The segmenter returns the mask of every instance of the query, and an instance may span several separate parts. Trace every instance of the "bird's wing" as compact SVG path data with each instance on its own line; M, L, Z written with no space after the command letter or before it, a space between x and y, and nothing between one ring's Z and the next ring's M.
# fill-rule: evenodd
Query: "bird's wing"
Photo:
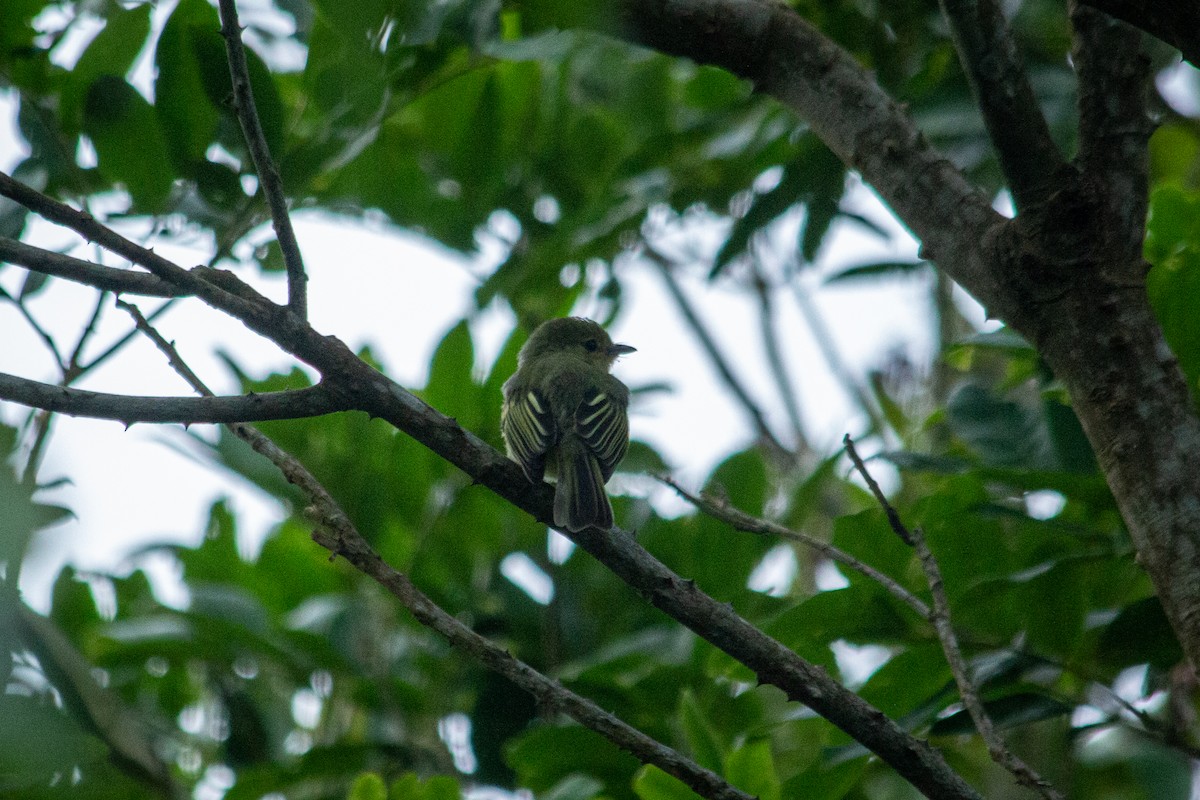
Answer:
M629 433L625 399L609 392L597 391L584 398L576 411L576 432L597 460L605 481L609 479L628 448Z
M556 441L556 426L549 404L536 388L518 388L510 394L501 417L501 431L508 450L508 455L520 465L531 482L542 482L545 466L545 453Z

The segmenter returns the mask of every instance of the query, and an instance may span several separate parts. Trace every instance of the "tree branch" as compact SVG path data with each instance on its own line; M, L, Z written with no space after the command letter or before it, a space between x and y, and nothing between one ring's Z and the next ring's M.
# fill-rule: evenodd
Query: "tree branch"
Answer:
M1077 160L1087 182L1103 197L1104 236L1123 252L1131 269L1126 278L1142 279L1142 249L1148 200L1149 140L1154 128L1147 109L1152 78L1149 61L1142 49L1142 34L1136 29L1074 1L1069 4L1074 34L1073 58L1079 78L1080 145Z
M828 558L873 580L924 619L931 619L931 609L925 602L889 576L830 543L784 526L749 514L732 506L728 502L703 493L697 495L685 490L669 476L659 476L658 480L674 489L678 494L704 513L729 525L739 531L785 539L803 544Z
M1079 0L1080 4L1099 10L1138 28L1181 51L1183 58L1195 66L1200 67L1200 5L1190 0Z
M552 488L547 484L531 485L514 462L362 361L339 340L321 335L298 317L270 303L230 276L228 290L180 268L108 230L90 218L0 175L0 192L36 210L44 208L68 225L160 275L187 288L317 369L339 408L357 408L384 419L463 470L473 478L547 525L552 525ZM930 745L913 737L879 711L808 662L669 569L640 546L627 532L588 529L566 534L656 606L754 671L762 682L778 686L791 699L807 705L875 753L926 796L940 800L961 800L980 797ZM217 399L178 399L173 402L218 404Z
M904 111L850 54L819 32L787 5L766 0L612 0L618 22L601 30L667 53L726 68L795 111L840 158L864 177L922 241L923 253L979 300L994 315L1004 317L1020 307L1019 301L992 268L989 261L994 229L1002 228L1007 221L991 208L990 200L968 182L956 167L930 146Z
M324 385L280 392L209 398L134 396L100 393L43 383L0 372L0 399L71 416L115 420L130 425L138 422L200 424L307 418L351 409Z
M1048 125L1030 85L1007 23L994 0L941 0L942 10L950 24L956 48L982 114L1018 211L1045 200L1053 191L1062 171L1067 165L1051 136Z
M37 213L44 218L75 231L88 241L95 242L107 250L147 269L156 276L182 290L176 294L193 294L211 305L244 321L260 317L264 309L206 279L202 273L187 270L122 236L98 221L93 216L55 200L0 172L0 194Z
M57 253L0 236L0 261L9 262L33 271L69 280L116 293L126 293L158 297L171 297L187 295L173 284L151 274L104 266L70 256Z
M300 249L291 222L280 176L270 152L256 109L235 1L231 0L219 0L221 32L225 40L233 90L234 106L269 208L276 237L280 245L285 264L288 284L288 308L300 318L307 318L307 278Z
M979 696L979 692L971 677L952 623L949 603L939 566L921 530L907 528L896 510L886 498L858 454L851 437L847 434L842 442L856 469L867 483L886 515L893 532L904 542L914 548L926 576L933 601L933 606L928 618L933 624L955 681L962 701L994 761L1010 772L1019 783L1038 792L1047 800L1064 800L1063 796L1047 781L1011 751L1002 737L996 732L994 724Z
M727 783L721 777L634 728L511 655L508 651L477 633L424 595L405 575L390 567L368 544L324 485L299 461L250 424L234 423L226 425L232 432L273 463L290 482L302 489L314 505L305 511L323 527L313 531L312 539L331 552L331 560L340 555L395 596L421 624L433 629L457 647L534 696L542 707L559 710L632 754L644 763L652 764L682 781L702 796L714 800L752 800L751 796ZM212 398L212 392L133 304L121 303L139 328L166 357L172 368L202 397Z

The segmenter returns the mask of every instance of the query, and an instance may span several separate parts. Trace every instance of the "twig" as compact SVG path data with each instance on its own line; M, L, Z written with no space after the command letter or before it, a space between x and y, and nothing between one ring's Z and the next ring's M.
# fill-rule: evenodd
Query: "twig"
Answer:
M179 288L178 294L193 294L213 306L248 324L263 315L263 307L258 303L207 279L214 271L190 271L125 237L100 222L90 215L51 198L16 180L6 173L0 172L0 194L39 214L44 218L73 230L87 240L94 242L134 263L144 267L156 276Z
M1011 751L997 731L979 696L962 653L951 619L949 604L939 566L920 528L907 529L895 509L886 499L856 451L852 440L847 433L843 441L855 467L864 479L885 511L893 531L904 541L913 547L924 570L933 601L932 610L928 618L933 623L965 708L973 721L993 760L1010 772L1020 784L1037 792L1048 800L1063 800L1063 796L1046 780Z
M704 493L694 494L684 489L669 476L657 476L658 480L675 490L678 494L706 514L726 523L738 530L759 535L772 536L798 542L878 583L896 598L910 607L922 618L931 620L931 609L927 604L892 578L854 556L827 542L768 520L756 517L732 506L728 502Z
M286 268L288 287L288 307L300 318L307 318L307 278L300 249L292 226L280 175L271 154L256 109L238 17L235 0L219 0L221 32L225 40L233 91L234 106L269 208L276 237L280 245Z
M14 296L0 287L0 299L7 300L15 306L18 312L51 353L60 371L65 371L66 367L64 359L54 339L34 318L22 300Z
M87 363L80 367L81 373L89 371L99 366L125 346L138 332L135 327ZM172 308L178 298L172 298L161 305L148 316L148 321L153 322Z
M867 484L877 501L884 510L892 530L907 544L911 546L914 544L912 534L908 531L895 508L889 502L859 456L849 433L843 437L843 444L855 467Z
M87 344L95 333L107 299L107 293L102 291L98 295L95 306L87 324L79 336L68 360L64 376L64 383L72 382L85 372L89 368L81 363L83 351Z
M396 597L420 623L440 633L454 645L532 694L543 707L556 709L597 732L646 763L652 764L682 781L699 794L713 800L753 800L750 795L729 784L719 776L636 729L518 659L497 644L475 632L439 606L415 586L407 576L392 568L371 548L327 489L298 461L250 424L228 424L230 430L278 467L288 480L305 492L313 505L306 512L321 526L312 533L313 540L331 552L331 558L341 556ZM212 392L181 358L174 346L163 338L132 305L123 302L118 304L132 316L136 325L164 353L173 369L200 395L212 398Z
M673 264L668 258L643 239L643 249L649 261L657 266L667 288L684 318L716 369L722 380L749 415L759 437L777 454L789 461L795 461L795 453L781 442L771 430L762 411L736 376L711 335L686 296L673 274Z

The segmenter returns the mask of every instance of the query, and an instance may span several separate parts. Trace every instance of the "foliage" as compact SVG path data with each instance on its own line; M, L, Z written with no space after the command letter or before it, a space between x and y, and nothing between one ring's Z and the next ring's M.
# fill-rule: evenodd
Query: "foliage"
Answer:
M686 798L690 790L593 733L550 712L416 623L373 583L313 547L297 490L225 432L207 447L214 466L280 499L288 510L258 553L245 553L232 508L217 501L198 547L163 545L145 551L174 563L189 597L183 608L162 603L145 575L58 575L48 616L40 620L16 601L15 582L29 536L64 513L38 504L32 487L0 468L0 671L0 797L49 797L70 784L82 798L217 790L230 800L268 796L449 799L474 786L525 787L541 798ZM793 115L730 75L561 26L575 4L280 0L276 9L251 16L251 79L267 136L293 203L352 217L372 213L466 253L514 229L502 264L477 288L477 306L503 301L526 323L566 313L588 292L621 310L621 264L650 233L679 229L699 215L727 233L697 271L750 292L755 244L778 236L782 219L803 216L785 269L811 262L837 218L870 224L842 206L846 169ZM881 365L871 399L883 418L873 470L894 472L899 516L926 533L943 571L956 625L985 705L1022 755L1072 795L1187 797L1195 745L1195 693L1180 678L1181 655L1077 421L1053 375L1021 339L1004 330L943 343L948 392ZM796 706L713 646L682 630L584 553L551 558L545 529L382 421L349 414L260 425L325 484L380 553L445 608L525 661L761 799L905 796L897 778L831 724ZM41 0L0 4L0 79L14 90L28 154L13 174L58 198L119 198L120 215L171 219L165 230L211 231L218 261L249 262L245 236L267 218L232 109L216 10L204 0L181 0L158 20L153 4L88 3L57 12ZM697 512L665 520L643 498L615 497L615 513L657 557L938 747L992 797L1017 795L979 745L931 626L873 581L797 550L800 574L777 596L748 589L752 573L779 553L776 541L744 534ZM935 4L818 1L793 5L862 61L968 175L994 195L1004 186ZM754 445L729 455L707 481L736 508L816 532L928 600L919 562L837 455L805 453L798 473ZM1200 271L1195 120L1174 120L1155 138L1155 189L1147 243L1152 300L1193 388L1200 379L1200 333L1191 310ZM515 331L486 375L478 375L467 322L450 329L434 356L422 398L497 445L500 390L522 338ZM1073 89L1061 3L1021 3L1013 23L1053 133L1069 152L1074 134ZM553 598L542 604L500 571L506 560L523 555L552 581ZM301 372L253 377L255 365L230 363L248 393L305 386ZM24 210L0 204L0 234L16 237L26 226ZM923 265L883 263L841 274L859 281ZM0 427L2 452L19 461L19 432ZM663 463L649 445L634 443L642 463ZM134 68L141 57L154 62L150 82ZM279 66L298 49L303 67ZM75 157L86 141L95 165ZM111 736L128 719L131 739Z

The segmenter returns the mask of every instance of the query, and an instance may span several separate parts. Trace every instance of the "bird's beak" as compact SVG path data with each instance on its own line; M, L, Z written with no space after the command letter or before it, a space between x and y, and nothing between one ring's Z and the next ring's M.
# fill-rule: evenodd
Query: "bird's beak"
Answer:
M631 353L636 352L636 348L623 344L614 344L608 348L607 353L611 356L615 357Z

